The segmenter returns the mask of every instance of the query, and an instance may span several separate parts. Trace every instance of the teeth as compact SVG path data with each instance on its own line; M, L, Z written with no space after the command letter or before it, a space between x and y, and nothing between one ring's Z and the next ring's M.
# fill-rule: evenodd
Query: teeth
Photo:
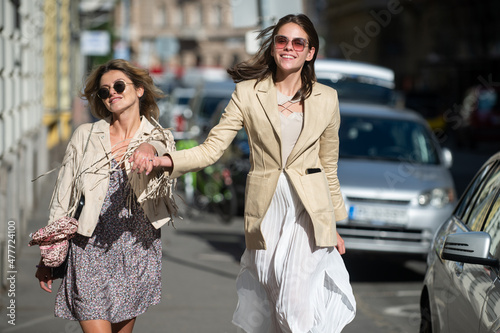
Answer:
M283 58L292 59L294 58L291 56L284 55Z

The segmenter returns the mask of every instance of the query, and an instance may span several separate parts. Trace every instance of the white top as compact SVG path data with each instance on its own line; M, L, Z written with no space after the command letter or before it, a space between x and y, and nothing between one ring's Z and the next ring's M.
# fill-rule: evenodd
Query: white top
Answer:
M301 132L303 124L303 112L293 112L287 116L280 112L281 126L282 152L282 165L284 166ZM278 93L278 100L280 105L284 104L289 101L294 103L299 101L292 101L292 96L284 96L281 92L277 91ZM283 97L287 97L287 100L281 103L280 102L283 101Z

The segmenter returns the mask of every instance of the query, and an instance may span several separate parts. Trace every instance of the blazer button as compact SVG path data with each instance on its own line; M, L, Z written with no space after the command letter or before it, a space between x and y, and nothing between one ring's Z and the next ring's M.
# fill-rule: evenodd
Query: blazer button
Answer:
M100 197L97 199L102 200L103 199L102 196L98 196Z

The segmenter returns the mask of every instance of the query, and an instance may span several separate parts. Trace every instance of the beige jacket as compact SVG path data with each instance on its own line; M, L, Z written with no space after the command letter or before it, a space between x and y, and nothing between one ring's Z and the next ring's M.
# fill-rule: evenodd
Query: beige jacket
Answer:
M60 169L50 206L49 224L50 223L65 215L72 215L81 192L85 197L85 203L79 219L78 233L88 237L92 235L98 221L102 206L108 190L111 166L110 119L108 118L95 123L90 134L92 123L81 125L75 130L67 147L63 162ZM159 228L171 220L175 211L170 200L172 199L171 186L166 186L166 174L153 171L149 175L127 172L131 187L146 215L155 228ZM128 147L135 146L143 142L147 142L154 146L160 155L176 150L171 132L167 130L156 128L144 117L142 117L141 124ZM160 178L164 180L161 190L152 188ZM130 165L126 159L126 169L130 171ZM88 139L88 148L83 153Z
M266 245L260 227L276 188L280 173L285 171L310 216L314 227L315 242L319 246L336 246L336 220L343 220L347 215L337 176L337 166L339 143L338 133L340 122L339 106L336 90L315 82L311 96L305 100L303 129L285 165L282 165L281 150L281 131L276 89L271 77L255 85L255 79L238 83L230 101L218 125L213 128L204 143L194 148L170 153L174 166L172 177L177 177L187 172L196 171L216 162L230 144L239 130L244 127L248 135L251 168L247 177L244 214L245 224L246 244L249 249L265 249ZM308 168L321 168L319 173L305 174Z

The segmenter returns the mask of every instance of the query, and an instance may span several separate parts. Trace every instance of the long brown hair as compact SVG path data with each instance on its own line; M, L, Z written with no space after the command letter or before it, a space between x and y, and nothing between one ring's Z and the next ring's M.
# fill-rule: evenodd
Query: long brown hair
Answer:
M156 121L159 116L159 109L156 100L164 96L163 92L155 85L152 78L149 74L148 70L134 66L127 61L122 59L114 59L95 68L88 76L85 81L85 88L80 94L81 98L88 100L92 114L99 119L104 119L112 114L106 107L101 99L96 95L100 87L100 81L103 75L109 71L116 70L123 72L132 82L136 88L140 87L144 88L144 93L140 98L140 114L145 116L149 121L153 117Z
M276 76L277 66L272 55L272 50L274 46L274 37L282 26L288 23L294 23L300 26L306 33L308 37L308 48L314 47L316 51L310 61L306 61L301 71L302 87L299 89L294 98L299 98L303 100L309 97L312 91L312 87L316 78L314 69L314 65L319 47L319 40L318 35L311 20L304 14L291 14L281 18L277 24L264 29L259 32L257 39L263 39L262 45L256 54L249 60L238 64L227 70L229 74L236 83L246 80L255 79L259 82L271 75L275 82Z

